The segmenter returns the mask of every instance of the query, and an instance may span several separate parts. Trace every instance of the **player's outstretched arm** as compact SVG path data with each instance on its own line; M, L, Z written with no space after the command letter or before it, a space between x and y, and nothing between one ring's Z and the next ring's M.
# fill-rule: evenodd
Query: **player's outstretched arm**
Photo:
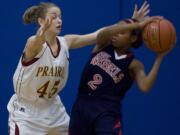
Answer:
M99 29L96 31L92 33L81 35L73 34L65 35L65 38L68 44L68 47L71 49L79 48L94 44L96 43L97 36L98 34L103 28L102 28L100 29Z
M150 91L151 87L153 86L158 74L159 69L162 61L165 55L166 55L170 52L172 48L170 49L166 52L161 53L157 54L157 56L151 69L149 73L147 74L145 73L144 66L140 61L136 59L131 62L133 63L131 63L129 68L135 79L139 88L142 92L146 92L145 93Z
M126 23L126 21L120 21L119 23L106 27L102 30L99 33L97 37L97 42L96 46L94 50L94 52L96 52L101 49L107 45L109 45L112 39L112 37L122 32L127 31L131 31L135 29L140 29L144 28L145 25L151 22L155 19L158 18L162 18L158 16L153 16L155 17L150 17L143 20L139 22L130 23Z
M132 71L132 73L136 81L138 86L141 91L146 93L149 92L155 81L157 77L158 72L160 67L160 65L163 59L163 57L164 56L160 55L155 59L155 61L149 73L147 74L145 73L144 66L140 61L136 59L132 61L131 65L130 66L130 71Z

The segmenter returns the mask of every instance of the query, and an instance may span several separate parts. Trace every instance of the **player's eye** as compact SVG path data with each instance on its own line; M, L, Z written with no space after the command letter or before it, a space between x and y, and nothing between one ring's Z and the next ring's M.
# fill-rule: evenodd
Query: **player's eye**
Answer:
M55 19L58 17L56 15L52 15L52 18Z

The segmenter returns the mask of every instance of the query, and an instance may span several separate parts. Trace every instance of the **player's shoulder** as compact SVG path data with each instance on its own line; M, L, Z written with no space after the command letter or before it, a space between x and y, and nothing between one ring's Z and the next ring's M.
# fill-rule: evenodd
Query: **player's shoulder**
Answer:
M34 35L30 36L28 39L27 37L27 42L33 42L34 41L36 36Z
M66 38L64 37L66 36L57 36L57 38L59 41L61 46L66 47L64 48L69 49L68 42Z
M66 38L63 36L58 36L56 37L60 42L65 41L66 41Z
M71 44L72 45L74 41L77 41L75 40L81 37L81 35L73 34L66 34L68 35L64 35L64 39L66 40L67 44L68 47L71 48Z

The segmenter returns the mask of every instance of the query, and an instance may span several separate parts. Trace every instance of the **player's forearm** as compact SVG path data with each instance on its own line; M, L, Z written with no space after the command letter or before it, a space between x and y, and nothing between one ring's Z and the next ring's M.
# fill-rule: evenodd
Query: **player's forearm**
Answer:
M105 29L100 32L103 34L105 35L103 36L110 37L111 37L123 31L128 31L140 28L140 27L139 23L133 23L131 24L117 24L104 28Z
M153 85L157 77L158 72L160 67L160 65L162 61L163 57L157 57L155 61L151 70L146 77L143 82L144 86L144 92L148 92Z
M99 33L103 28L102 28L100 29L99 29L96 31L92 33L83 35L66 35L65 37L69 42L69 46L71 49L84 47L90 45L92 45L96 43L97 36Z
M121 32L126 31L132 30L140 28L140 27L139 23L133 23L131 24L117 24L106 27L101 31L99 33L97 37L97 46L98 44L99 48L103 48L102 47L107 45L111 41L112 37L116 35Z
M36 56L42 48L43 43L44 45L45 40L45 36L46 35L42 34L40 36L39 29L36 34L36 35L33 36L28 39L26 44L25 55L27 57L24 57L24 60L27 61L30 59L34 58L34 56Z
M40 28L39 28L36 33L34 40L34 41L36 44L37 45L41 45L46 41L45 38L45 32Z

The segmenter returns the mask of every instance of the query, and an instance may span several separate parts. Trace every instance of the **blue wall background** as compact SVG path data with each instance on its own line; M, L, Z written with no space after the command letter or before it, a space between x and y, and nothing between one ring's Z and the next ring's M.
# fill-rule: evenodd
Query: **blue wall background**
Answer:
M179 83L180 67L179 59L180 53L179 43L178 41L175 49L165 58L161 66L157 81L149 94L142 94L135 84L127 94L124 100L123 112L124 130L124 135L180 135L179 125L180 117L180 87ZM12 77L17 65L20 56L27 38L36 32L36 26L24 26L22 22L22 15L27 7L39 3L39 0L33 0L29 1L23 0L17 1L7 0L1 2L1 6L0 11L1 15L0 22L0 35L1 43L0 48L1 52L0 55L1 59L0 72L0 135L7 135L8 128L7 124L8 118L8 113L6 107L9 100L13 93ZM63 25L62 35L70 33L83 34L92 32L101 27L115 23L121 18L131 17L135 3L142 4L144 0L60 0L51 0L61 7L62 11ZM71 58L70 59L70 75L65 89L60 94L68 112L70 112L72 105L77 93L77 89L82 69L86 62L90 54L92 47L86 47L86 48L70 51ZM173 22L177 31L177 38L180 31L178 24L180 24L180 8L178 0L147 0L151 5L151 15L162 15ZM145 65L146 70L149 71L156 55L144 47L135 51L137 56Z

